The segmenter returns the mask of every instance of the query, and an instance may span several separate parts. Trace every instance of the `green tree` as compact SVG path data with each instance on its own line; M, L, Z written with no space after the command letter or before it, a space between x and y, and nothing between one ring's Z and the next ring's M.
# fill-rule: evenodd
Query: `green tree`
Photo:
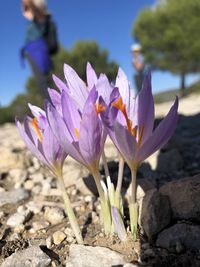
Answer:
M141 43L146 61L151 64L155 68L171 71L172 73L180 75L181 79L181 94L184 95L185 81L185 76L190 73L195 73L200 71L200 36L199 32L200 18L200 0L163 0L158 2L158 5L154 8L145 8L138 16L133 26L132 33L135 38Z

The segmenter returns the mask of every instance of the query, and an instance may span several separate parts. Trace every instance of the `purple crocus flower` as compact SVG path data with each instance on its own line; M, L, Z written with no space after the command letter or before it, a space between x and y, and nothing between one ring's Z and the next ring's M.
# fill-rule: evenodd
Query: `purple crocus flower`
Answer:
M148 157L164 145L165 145L172 135L175 129L178 116L177 112L178 106L178 100L177 96L173 105L167 115L155 130L153 130L154 120L154 104L151 86L151 77L150 73L145 77L142 88L135 100L131 100L134 104L134 111L131 115L127 110L127 106L123 101L121 95L116 101L111 104L110 112L114 112L111 110L116 108L121 115L116 117L116 120L111 123L112 127L111 126L107 127L109 134L114 143L120 152L131 169L137 169L140 164ZM104 116L102 117L106 123Z
M85 166L91 171L98 168L99 164L100 157L102 152L105 141L106 134L103 130L103 126L98 114L101 107L96 102L98 95L95 87L90 93L83 109L82 114L73 100L65 91L62 92L61 97L62 117L55 107L50 104L47 105L47 116L51 127L57 139L65 151L76 160Z
M178 116L177 112L178 108L178 100L177 96L173 105L167 115L155 130L153 130L154 122L154 104L151 86L151 76L150 73L144 79L142 88L135 100L133 99L127 99L125 104L121 96L111 103L105 112L102 112L102 118L107 128L109 134L113 142L131 169L131 182L129 202L130 224L134 239L136 238L137 228L138 209L136 201L136 175L137 169L143 161L166 143L172 135L175 129ZM119 76L119 84L123 85L123 82ZM124 75L122 74L122 78L124 81ZM131 110L135 111L131 114ZM119 113L116 115L116 110ZM128 102L129 108L127 105Z
M102 96L106 104L109 104L110 99L110 95L113 89L113 86L111 86L107 77L105 74L100 74L99 78L89 62L87 63L86 72L86 76L87 78L86 83L80 78L74 69L70 66L66 64L64 64L64 68L65 82L61 81L57 76L53 75L53 79L56 85L60 92L65 91L71 99L73 99L79 110L82 112L90 92L93 88L95 86L99 96ZM50 98L51 98L53 104L56 104L57 107L59 102L58 101L59 99L58 94L60 93L55 94L55 90L51 89L49 89Z
M23 125L16 118L16 124L18 128L20 134L25 143L32 153L42 162L55 174L60 173L65 159L68 154L62 149L54 135L49 125L44 111L38 107L29 104L31 111L34 116L34 118L27 116L25 117Z

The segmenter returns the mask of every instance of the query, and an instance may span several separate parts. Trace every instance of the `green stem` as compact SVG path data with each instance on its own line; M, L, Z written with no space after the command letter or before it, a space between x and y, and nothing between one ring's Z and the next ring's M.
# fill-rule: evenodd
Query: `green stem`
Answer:
M119 162L118 175L117 184L116 191L122 192L121 191L122 182L123 178L124 164L124 159L120 156Z
M111 225L112 223L111 218L111 214L109 200L108 196L105 196L104 192L101 185L100 180L101 179L100 174L98 170L94 170L92 173L97 187L97 189L99 193L101 205L102 216L104 227L105 233L107 234L111 232Z
M109 176L110 178L110 175L108 167L106 158L104 150L103 149L102 156L102 157L104 168L106 179L106 181Z
M76 217L72 208L71 205L69 197L65 189L65 185L64 183L62 174L58 174L57 177L58 185L61 191L64 202L65 207L70 224L75 235L76 239L78 243L79 244L83 244L83 239L82 237L80 228L77 221Z
M138 212L138 206L136 200L136 178L137 168L131 168L131 189L129 201L129 209L130 221L131 231L133 235L134 241L136 238L137 230Z

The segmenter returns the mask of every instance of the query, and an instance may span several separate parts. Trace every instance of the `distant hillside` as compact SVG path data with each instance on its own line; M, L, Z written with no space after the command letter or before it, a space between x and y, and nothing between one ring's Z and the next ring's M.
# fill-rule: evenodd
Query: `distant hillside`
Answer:
M180 91L179 89L175 89L173 90L165 91L160 93L154 94L154 97L155 103L161 103L173 100L176 95L180 96ZM189 87L185 89L186 96L192 93L200 93L200 81L197 82L193 84Z

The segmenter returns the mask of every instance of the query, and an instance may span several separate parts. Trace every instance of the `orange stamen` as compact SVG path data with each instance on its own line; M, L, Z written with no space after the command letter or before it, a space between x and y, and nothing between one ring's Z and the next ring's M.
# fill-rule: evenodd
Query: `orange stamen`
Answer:
M98 103L95 104L95 108L97 113L98 114L106 110L106 107L102 105L98 102Z
M79 132L77 128L74 128L75 134L78 139L79 139Z
M39 140L40 140L41 144L42 142L42 135L38 126L37 119L34 117L32 120L32 124L35 130Z
M139 133L138 142L138 146L140 146L142 139L144 131L144 126L142 126L140 132Z
M123 114L125 118L128 130L132 133L132 123L130 119L128 117L126 110L126 105L124 104L123 103L122 97L119 97L116 102L112 103L112 106L120 110Z

